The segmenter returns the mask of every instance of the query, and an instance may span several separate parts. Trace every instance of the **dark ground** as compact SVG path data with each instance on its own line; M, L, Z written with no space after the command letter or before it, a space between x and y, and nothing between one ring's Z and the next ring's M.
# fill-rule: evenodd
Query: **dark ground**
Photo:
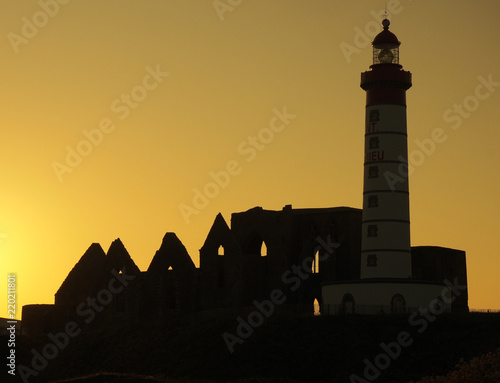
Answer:
M68 345L39 372L38 376L28 378L29 383L46 382L85 376L85 379L71 379L64 382L96 383L101 382L168 382L237 381L242 383L253 382L303 382L308 381L349 382L352 374L358 375L361 383L364 378L365 361L388 363L374 382L405 382L433 375L446 375L462 360L466 361L500 348L500 314L471 313L460 315L443 314L432 322L422 320L411 325L408 316L369 316L269 318L261 327L255 328L251 336L241 344L235 344L233 354L229 352L222 336L226 331L236 335L237 318L198 321L194 324L187 323L175 325L145 323L128 328L113 326L104 331L86 331L71 339ZM28 339L18 338L16 351L18 368L22 364L32 369L33 349L40 352L50 340L47 336ZM396 342L398 337L405 340L399 356L390 359L379 344ZM8 343L6 338L0 340L4 344Z

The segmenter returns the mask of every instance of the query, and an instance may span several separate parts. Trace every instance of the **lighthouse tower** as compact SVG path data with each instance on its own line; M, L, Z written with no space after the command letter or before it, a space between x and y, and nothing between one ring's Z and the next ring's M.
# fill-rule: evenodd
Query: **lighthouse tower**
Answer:
M383 29L373 40L373 62L369 70L361 74L361 87L366 93L366 109L364 158L363 211L362 209L360 269L359 279L349 280L333 280L322 284L323 311L332 314L349 314L410 313L421 307L437 304L443 310L451 310L450 288L441 280L418 280L412 273L412 251L410 243L408 164L406 104L406 91L412 86L411 73L403 70L399 62L399 49L400 43L395 35L389 31L390 20L385 19L382 23Z
M411 278L411 261L409 203L409 190L407 174L407 143L406 92L411 86L411 73L403 70L399 62L399 49L400 43L395 35L389 31L390 21L386 19L382 21L383 29L373 40L373 63L368 71L361 74L361 88L366 91L366 111L364 157L364 175L362 232L361 278Z

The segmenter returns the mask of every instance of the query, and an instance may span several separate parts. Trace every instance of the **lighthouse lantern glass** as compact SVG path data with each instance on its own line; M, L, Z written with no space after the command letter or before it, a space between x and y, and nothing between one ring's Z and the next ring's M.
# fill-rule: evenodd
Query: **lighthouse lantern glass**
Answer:
M380 44L373 47L373 64L399 64L399 49L398 45L392 44Z

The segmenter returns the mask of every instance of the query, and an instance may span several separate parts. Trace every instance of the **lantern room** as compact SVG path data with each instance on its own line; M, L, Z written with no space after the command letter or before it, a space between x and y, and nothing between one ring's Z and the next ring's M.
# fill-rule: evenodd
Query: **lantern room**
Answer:
M372 43L373 47L373 65L384 64L399 64L399 47L400 43L397 38L393 33L388 30L390 22L387 18L382 21L383 31L378 34L374 39Z

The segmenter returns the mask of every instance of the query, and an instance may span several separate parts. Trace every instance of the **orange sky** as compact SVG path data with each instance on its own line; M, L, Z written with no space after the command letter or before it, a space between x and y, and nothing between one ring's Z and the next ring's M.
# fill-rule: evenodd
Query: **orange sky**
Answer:
M288 203L295 208L345 206L361 208L365 93L359 88L360 74L371 65L371 47L367 44L380 29L376 18L383 12L386 1L262 0L140 0L93 0L83 1L44 0L0 3L0 100L3 131L0 143L0 266L2 279L12 272L17 274L18 309L30 303L51 303L62 281L92 242L99 242L105 250L119 236L141 270L146 270L166 231L176 232L197 265L198 252L218 211L230 222L230 214L257 206L278 211ZM400 63L413 74L413 86L407 93L410 162L415 166L410 178L412 245L434 245L466 250L470 308L500 309L500 259L497 249L500 185L499 128L495 114L500 101L500 51L498 47L500 3L492 1L443 0L430 2L404 0L387 2L392 30L401 42ZM220 190L207 190L211 197L189 217L180 210L193 206L194 188L203 192L214 176L229 166L232 176ZM277 111L291 115L271 137L265 133ZM6 295L0 296L1 316L7 316Z

